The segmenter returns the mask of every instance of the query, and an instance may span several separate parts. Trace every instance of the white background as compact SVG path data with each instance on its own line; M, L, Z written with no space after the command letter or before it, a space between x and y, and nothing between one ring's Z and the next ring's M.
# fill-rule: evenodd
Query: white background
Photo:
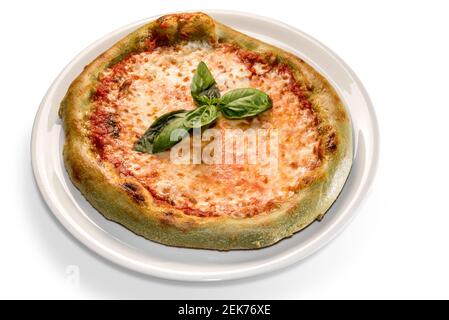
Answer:
M449 298L449 190L447 186L449 157L449 99L449 4L445 1L297 1L227 0L189 1L185 0L155 1L41 1L0 2L0 106L2 110L0 173L1 216L0 229L0 298L156 298L160 299L229 298ZM381 137L380 163L374 184L356 218L336 240L308 259L284 270L250 279L227 282L195 284L160 280L130 272L115 266L87 250L65 231L52 215L41 199L32 176L29 146L34 115L46 90L62 68L80 51L98 38L128 23L150 16L185 9L233 9L264 15L287 23L311 35L328 46L348 63L366 86L377 112ZM79 285L73 282L71 276L78 268L80 277Z

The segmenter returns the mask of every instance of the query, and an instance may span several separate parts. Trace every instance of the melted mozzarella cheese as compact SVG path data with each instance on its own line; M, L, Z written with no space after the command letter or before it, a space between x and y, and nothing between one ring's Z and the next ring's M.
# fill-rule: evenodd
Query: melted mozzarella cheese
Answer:
M120 126L119 138L108 137L105 149L105 160L114 163L118 163L145 186L156 198L166 200L167 204L183 210L187 213L206 216L211 215L251 216L255 214L265 213L297 192L319 164L319 158L315 151L319 146L319 138L312 111L301 107L298 97L290 91L291 75L259 63L254 65L255 74L251 73L236 53L221 46L213 47L203 42L191 42L185 46L156 48L153 52L136 53L126 66L126 72L121 75L120 83L130 83L126 90L112 86L107 98L114 103L99 103L98 109L102 108L114 113ZM195 108L190 93L190 84L196 67L200 61L204 61L211 71L222 93L235 88L255 87L269 94L273 102L273 107L259 116L243 120L228 120L221 117L215 127L220 130L232 128L277 130L279 142L276 168L269 163L255 164L174 164L170 161L169 152L154 155L133 151L133 145L157 117L174 110ZM111 70L106 70L102 76L107 77Z

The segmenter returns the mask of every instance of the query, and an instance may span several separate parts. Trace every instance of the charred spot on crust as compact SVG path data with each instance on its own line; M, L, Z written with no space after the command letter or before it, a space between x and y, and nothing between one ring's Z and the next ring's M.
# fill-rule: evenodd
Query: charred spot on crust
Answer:
M72 164L71 167L71 176L75 183L81 183L82 179L81 170L78 169L78 167Z
M108 131L112 138L118 138L120 134L120 129L118 124L116 120L111 117L109 117L106 122L106 123L108 126Z
M139 192L139 188L136 184L129 182L122 184L122 186L125 190L132 198L136 203L143 203L145 200L144 196Z
M337 137L335 132L331 132L333 133L329 134L326 145L326 149L330 152L335 152L337 148Z

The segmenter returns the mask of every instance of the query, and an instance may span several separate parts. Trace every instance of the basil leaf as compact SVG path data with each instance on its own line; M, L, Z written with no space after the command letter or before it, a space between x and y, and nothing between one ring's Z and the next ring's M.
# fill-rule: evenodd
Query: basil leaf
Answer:
M195 73L192 80L191 87L191 93L192 97L197 105L201 105L200 97L204 96L210 98L220 98L220 93L215 80L212 74L205 63L201 61L198 65Z
M158 146L155 151L154 144L156 139L166 126L176 119L180 119L184 120L184 116L189 111L183 110L177 110L165 114L155 120L152 124L137 142L135 143L134 148L135 151L150 153L160 152L156 150L161 147L159 142Z
M202 60L198 65L195 73L192 80L191 87L191 91L192 95L198 95L203 92L210 88L216 83L214 78L212 74L205 63Z
M239 119L254 116L272 107L272 102L269 96L265 93L259 90L252 88L245 88L239 89L232 90L226 93L221 99L221 111L226 118L231 119Z
M203 126L207 125L215 121L218 116L218 110L216 106L212 104L204 105L191 111L187 113L184 119L184 126L187 128L199 128Z
M184 125L184 117L179 117L170 121L161 131L154 139L152 153L158 153L169 149L176 144L181 141L183 137L185 137L188 133L188 129Z

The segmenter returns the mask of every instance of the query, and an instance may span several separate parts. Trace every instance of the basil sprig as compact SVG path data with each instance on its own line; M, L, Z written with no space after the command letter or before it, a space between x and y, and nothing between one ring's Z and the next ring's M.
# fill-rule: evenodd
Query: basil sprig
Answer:
M148 153L158 153L169 149L180 141L188 132L191 128L199 128L207 126L213 123L221 114L228 119L241 119L254 116L271 108L272 102L269 96L262 91L252 88L247 88L235 89L227 92L221 97L217 84L212 74L204 62L200 62L193 77L191 85L191 95L198 107L190 111L184 110L173 111L165 114L155 120L149 128L135 144L133 150Z

